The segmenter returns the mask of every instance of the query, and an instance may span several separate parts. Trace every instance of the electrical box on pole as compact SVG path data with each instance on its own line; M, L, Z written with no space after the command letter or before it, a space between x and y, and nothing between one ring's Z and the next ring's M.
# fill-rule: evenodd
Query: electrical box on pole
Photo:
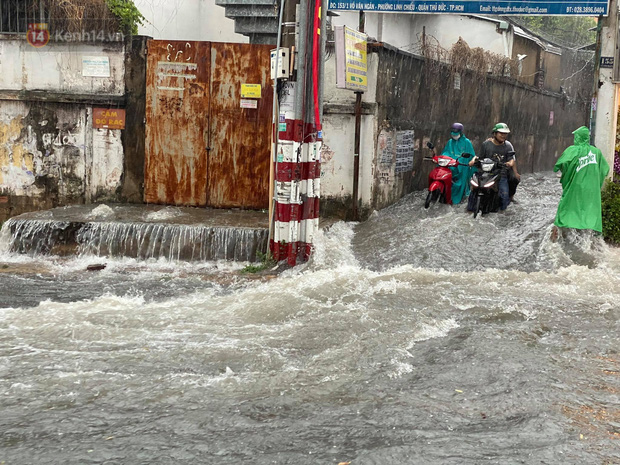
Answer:
M290 61L289 50L288 48L281 47L278 54L278 49L271 50L271 78L272 80L284 78L285 79L289 78L289 65Z

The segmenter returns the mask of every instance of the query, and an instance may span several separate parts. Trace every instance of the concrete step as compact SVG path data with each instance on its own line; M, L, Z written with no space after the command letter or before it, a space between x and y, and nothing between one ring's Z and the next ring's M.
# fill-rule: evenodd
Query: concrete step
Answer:
M275 49L277 42L277 38L276 34L248 34L249 40L250 38L250 43L255 44L260 44L273 45Z
M239 5L266 5L273 6L278 4L271 0L215 0L216 5L220 6Z
M278 26L278 18L247 17L235 18L235 32L246 35L257 34L277 34Z
M233 19L242 17L246 17L277 18L277 13L272 6L264 5L258 5L246 6L237 5L233 6L225 6L225 16Z

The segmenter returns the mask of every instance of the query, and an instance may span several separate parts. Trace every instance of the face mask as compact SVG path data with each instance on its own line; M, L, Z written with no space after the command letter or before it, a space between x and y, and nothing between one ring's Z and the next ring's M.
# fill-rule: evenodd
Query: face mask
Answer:
M451 138L456 141L457 140L459 140L461 136L461 133L459 132L451 132Z

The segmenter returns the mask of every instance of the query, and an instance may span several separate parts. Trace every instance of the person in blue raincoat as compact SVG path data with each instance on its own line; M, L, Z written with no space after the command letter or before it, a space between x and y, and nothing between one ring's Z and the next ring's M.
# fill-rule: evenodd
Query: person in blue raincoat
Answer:
M464 126L460 123L456 122L451 127L451 138L445 146L441 154L458 160L463 164L467 165L474 154L474 149L470 140L463 134ZM452 172L452 191L451 195L453 205L458 204L469 195L470 189L470 180L475 170L474 167L460 165L457 167L451 168ZM462 154L469 154L469 157L463 157Z

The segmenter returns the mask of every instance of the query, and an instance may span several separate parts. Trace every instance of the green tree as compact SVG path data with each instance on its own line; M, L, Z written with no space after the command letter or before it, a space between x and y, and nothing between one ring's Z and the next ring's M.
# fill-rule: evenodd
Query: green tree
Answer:
M120 26L123 33L135 35L138 33L138 26L143 24L144 18L132 0L106 0L107 7L120 21Z
M571 47L578 47L587 45L593 43L596 38L596 32L590 29L596 28L596 19L589 17L559 16L520 16L510 18L516 23L523 26L538 35L560 45Z

